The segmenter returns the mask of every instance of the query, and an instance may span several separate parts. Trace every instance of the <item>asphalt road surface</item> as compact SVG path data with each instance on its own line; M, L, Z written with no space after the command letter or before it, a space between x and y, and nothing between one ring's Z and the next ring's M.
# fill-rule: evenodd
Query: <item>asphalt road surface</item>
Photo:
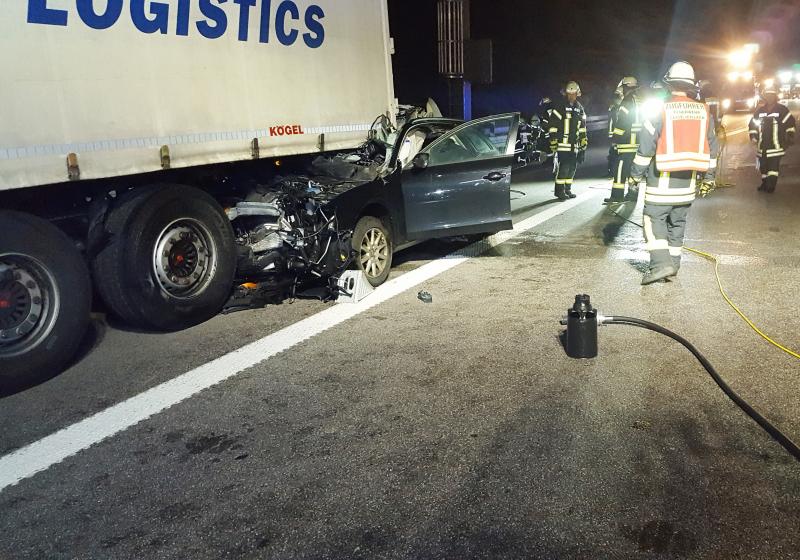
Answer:
M762 340L722 302L710 263L689 254L676 280L642 288L638 283L648 263L640 229L641 203L616 208L630 223L600 204L611 184L602 177L606 147L597 146L579 173L575 202L555 203L547 168L517 173L512 198L517 230L482 241L479 250L462 239L430 242L398 255L391 283L354 308L302 301L217 318L193 329L169 335L125 331L97 316L79 361L65 373L42 385L0 400L0 558L309 558L800 558L800 466L720 392L685 349L657 334L619 325L600 329L600 357L582 362L567 359L559 340L559 321L577 293L588 293L604 313L641 317L678 331L695 343L740 394L796 440L800 440L800 363ZM742 116L726 117L729 135L722 182L731 184L692 206L686 245L719 255L721 276L730 296L755 323L788 347L799 349L797 272L800 267L800 150L786 157L777 193L755 192L759 181ZM421 288L433 294L431 305L416 299Z

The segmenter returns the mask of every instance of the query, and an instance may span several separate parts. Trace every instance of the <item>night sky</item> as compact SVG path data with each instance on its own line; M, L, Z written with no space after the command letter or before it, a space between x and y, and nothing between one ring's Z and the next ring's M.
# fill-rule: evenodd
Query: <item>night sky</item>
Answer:
M583 103L596 113L606 105L615 85L624 74L633 74L647 82L661 77L671 61L686 59L695 64L700 78L719 79L726 71L726 54L733 48L753 39L768 47L764 53L766 65L776 67L800 61L800 1L745 0L705 1L635 1L615 0L546 2L534 0L472 0L472 38L492 39L494 44L494 84L474 87L475 116L511 110L531 112L541 96L558 94L561 84L570 79L578 80L584 91ZM391 26L397 52L394 58L396 89L401 102L419 102L432 95L446 112L447 102L447 83L437 75L436 44L436 0L389 0Z

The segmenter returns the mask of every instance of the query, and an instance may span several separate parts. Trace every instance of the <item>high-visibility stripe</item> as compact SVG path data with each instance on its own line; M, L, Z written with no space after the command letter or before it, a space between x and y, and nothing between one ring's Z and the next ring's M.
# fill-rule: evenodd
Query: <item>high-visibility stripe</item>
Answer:
M683 247L677 247L671 246L669 247L670 255L673 256L681 256L682 254Z
M656 131L654 125L648 121L644 121L643 126L651 135L654 135Z
M649 166L652 159L652 155L651 157L647 157L639 154L637 154L635 158L633 163L638 166L645 167Z
M629 112L629 110L623 106L620 106L619 111L624 111L625 114L628 114Z
M790 111L784 118L782 122L785 124L790 118L791 118L792 114Z
M777 171L771 171L766 175L770 176L774 176L777 177L781 174Z
M616 135L620 136L625 134L625 130L616 128L616 129L613 130L613 134Z
M776 123L773 123L773 143L774 149L778 149L782 147L781 146L779 142L778 131L778 127Z
M717 159L713 158L712 158L709 163L709 168L712 169L716 169L717 167Z
M693 153L680 153L676 154L656 154L656 164L659 169L663 171L687 171L691 170L704 172L710 170L710 155Z
M563 119L562 115L556 110L554 109L553 108L552 113L557 116L559 120Z
M794 133L796 132L796 128L794 127L790 127L786 129L786 133Z
M695 193L685 195L675 196L657 195L646 192L645 195L645 203L661 205L679 205L692 202L697 198Z
M621 185L624 189L623 177L624 161L620 160L618 163L617 172L615 178L614 184L612 188L617 188L617 185Z

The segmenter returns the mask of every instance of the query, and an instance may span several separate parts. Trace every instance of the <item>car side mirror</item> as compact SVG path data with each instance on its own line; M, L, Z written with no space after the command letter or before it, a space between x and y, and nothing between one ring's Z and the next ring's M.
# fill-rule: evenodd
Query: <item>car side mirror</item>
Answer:
M412 161L413 166L415 169L422 170L427 168L429 164L429 154L425 153L420 153L415 156Z

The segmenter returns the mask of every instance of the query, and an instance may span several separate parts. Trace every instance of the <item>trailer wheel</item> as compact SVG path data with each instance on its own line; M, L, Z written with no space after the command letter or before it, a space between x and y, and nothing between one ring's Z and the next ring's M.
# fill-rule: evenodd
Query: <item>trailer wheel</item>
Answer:
M106 230L111 239L95 258L92 265L95 285L103 300L114 314L129 324L141 328L168 331L181 330L208 320L219 312L231 293L236 269L236 254L234 236L231 225L223 210L212 197L199 189L177 185L161 185L130 192L106 218Z
M58 373L74 355L86 331L91 307L91 289L88 270L82 256L64 233L45 220L20 212L0 211L0 388L4 391L46 379Z
M372 286L377 287L386 281L390 273L393 254L393 245L390 230L380 219L372 216L365 216L359 220L354 230L353 239L353 247L356 252L356 264L359 270L363 271Z

